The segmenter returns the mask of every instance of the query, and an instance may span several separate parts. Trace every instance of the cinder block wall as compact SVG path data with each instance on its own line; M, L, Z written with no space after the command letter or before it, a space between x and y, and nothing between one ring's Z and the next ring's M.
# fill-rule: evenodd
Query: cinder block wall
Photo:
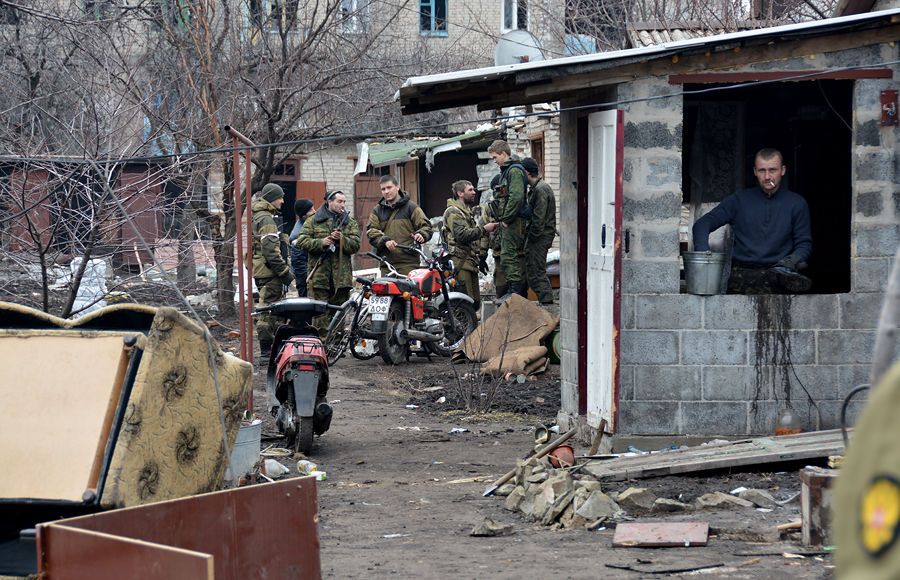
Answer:
M734 435L771 433L786 394L781 370L769 365L757 365L757 311L751 296L703 297L679 294L678 225L681 198L682 98L674 98L625 105L624 227L631 231L631 250L623 261L620 407L618 432L632 434L711 434ZM800 383L807 388L822 410L822 428L837 427L841 400L856 385L866 382L882 295L900 236L900 161L897 154L898 128L880 128L880 90L896 87L891 80L858 80L854 87L852 244L849 249L852 265L852 292L847 294L794 296L791 305L791 398L810 428L816 425ZM897 47L881 45L817 56L813 59L793 59L755 65L749 68L790 70L817 69L896 60ZM572 345L564 345L563 362L563 410L570 415L577 409L577 371L565 371L578 361ZM652 78L619 85L620 99L673 93L665 78ZM576 325L574 289L578 286L571 269L564 273L563 325ZM561 224L567 220L565 200L575 196L563 188ZM572 256L576 250L562 241L563 256Z

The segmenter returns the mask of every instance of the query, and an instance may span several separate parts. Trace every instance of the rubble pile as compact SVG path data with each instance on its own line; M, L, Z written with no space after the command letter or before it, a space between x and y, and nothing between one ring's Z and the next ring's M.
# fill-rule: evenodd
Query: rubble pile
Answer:
M601 483L592 477L588 471L577 468L554 469L546 457L539 460L519 460L513 481L496 489L495 495L505 496L505 509L521 513L531 520L545 526L594 529L607 525L642 517L713 508L770 508L775 506L774 498L764 490L742 489L739 497L723 492L708 493L698 497L694 503L685 503L674 499L659 497L651 490L639 487L631 487L619 493L604 491Z

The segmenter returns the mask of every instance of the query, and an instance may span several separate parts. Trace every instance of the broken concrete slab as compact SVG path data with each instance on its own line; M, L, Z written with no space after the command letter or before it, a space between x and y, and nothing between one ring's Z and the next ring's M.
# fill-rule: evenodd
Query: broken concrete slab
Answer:
M768 492L764 490L750 488L740 492L738 495L739 498L744 500L749 501L759 508L766 508L771 509L779 506L773 496Z
M504 484L493 493L496 495L502 497L506 497L510 495L516 487L514 484Z
M540 471L542 472L533 473L526 478L526 482L530 484L540 484L548 480L550 476L546 471Z
M696 499L696 504L698 509L707 508L725 508L737 506L742 507L754 507L754 504L749 501L721 492L712 492L703 495Z
M516 487L507 497L505 501L505 508L510 511L518 511L525 497L525 490L521 487Z
M620 507L631 513L645 513L651 510L657 497L653 492L645 488L639 488L631 487L620 493L616 501Z
M585 521L592 522L602 518L608 518L621 517L624 513L617 503L611 499L608 495L603 492L598 490L591 493L587 499L576 511L576 516L581 518Z
M666 513L681 512L691 510L692 506L689 504L683 503L678 501L665 498L659 498L654 501L651 511L655 513Z
M682 547L703 546L707 544L709 529L709 522L653 522L649 523L623 523L618 525L612 542L613 547Z
M488 537L503 536L512 534L514 530L513 524L503 524L495 521L490 518L485 518L482 522L473 527L473 528L469 535L475 537Z
M584 489L590 492L596 491L601 489L601 484L597 481L588 479L574 481L574 484L577 489Z

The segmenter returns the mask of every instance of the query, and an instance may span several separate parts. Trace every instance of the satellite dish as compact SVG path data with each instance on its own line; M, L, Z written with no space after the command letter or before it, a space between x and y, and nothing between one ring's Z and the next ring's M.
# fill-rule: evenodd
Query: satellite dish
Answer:
M526 30L513 30L502 35L497 44L495 51L495 65L511 65L544 60L544 54L540 43L536 37Z

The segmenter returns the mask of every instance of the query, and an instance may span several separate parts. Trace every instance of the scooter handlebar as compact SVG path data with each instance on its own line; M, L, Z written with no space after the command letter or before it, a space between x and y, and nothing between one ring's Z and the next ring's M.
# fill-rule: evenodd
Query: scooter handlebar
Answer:
M356 282L360 284L365 287L371 286L372 282L372 280L368 278L358 276L358 277L355 278Z

